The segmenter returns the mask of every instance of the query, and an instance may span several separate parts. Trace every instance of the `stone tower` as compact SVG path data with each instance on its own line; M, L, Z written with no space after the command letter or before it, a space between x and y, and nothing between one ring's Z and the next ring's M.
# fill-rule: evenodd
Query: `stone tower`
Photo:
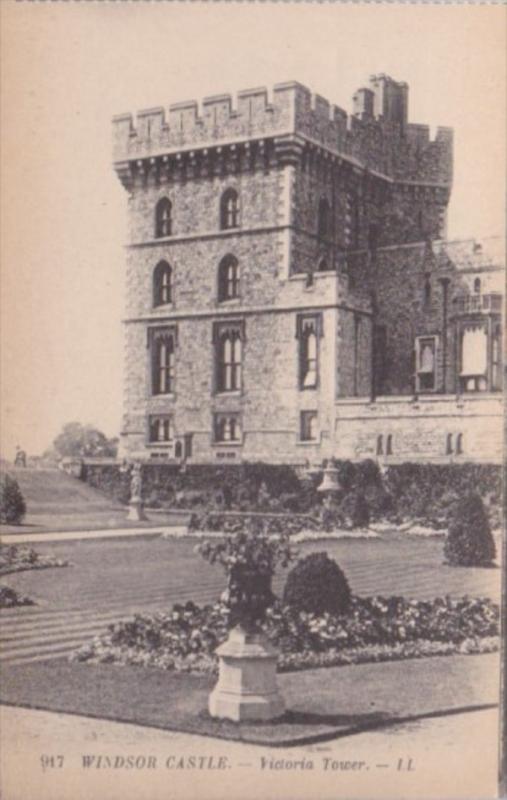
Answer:
M452 131L439 127L433 140L427 126L408 123L408 86L379 74L354 95L352 116L296 82L276 84L269 99L265 88L241 91L233 102L229 95L212 96L199 105L194 101L138 112L135 125L131 114L114 117L114 169L129 195L129 231L126 272L127 290L123 448L126 454L157 460L183 459L209 462L251 460L306 462L337 454L337 397L375 397L380 357L373 343L377 341L379 281L389 281L389 269L383 270L383 254L423 246L445 235L445 219L452 183Z

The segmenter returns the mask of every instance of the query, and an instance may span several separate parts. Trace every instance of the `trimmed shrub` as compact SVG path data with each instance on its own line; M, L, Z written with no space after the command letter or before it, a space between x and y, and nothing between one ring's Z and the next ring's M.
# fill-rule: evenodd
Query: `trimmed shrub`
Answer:
M12 588L4 586L0 586L0 608L10 608L22 605L34 605L34 601L29 598L30 597L20 595Z
M463 502L456 505L454 516L450 525L444 548L444 555L447 563L454 566L491 566L496 556L496 550L488 519L481 497L473 492Z
M368 526L370 521L370 510L364 494L359 491L355 496L354 504L353 504L351 516L351 521L354 528L364 528Z
M18 483L16 479L7 474L0 475L0 523L16 524L21 522L26 512L26 505Z
M327 612L335 614L340 614L345 612L350 604L351 594L348 582L343 572L335 561L329 558L325 551L311 554L300 560L288 574L283 597L284 603L298 610L320 615Z
M340 506L340 510L344 518L348 519L352 528L367 528L370 522L370 511L368 503L363 492L357 490L353 490L346 494Z

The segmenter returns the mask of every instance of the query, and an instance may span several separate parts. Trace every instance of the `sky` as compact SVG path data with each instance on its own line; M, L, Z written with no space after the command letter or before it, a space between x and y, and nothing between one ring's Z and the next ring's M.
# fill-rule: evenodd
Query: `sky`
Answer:
M506 8L501 6L329 4L91 2L23 3L1 0L2 65L0 98L2 122L1 173L1 442L3 456L11 458L17 444L35 455L47 448L65 423L74 420L95 425L112 437L121 428L123 351L122 323L124 301L123 274L127 195L111 168L111 115L176 102L295 79L350 112L352 95L373 73L384 72L410 85L409 120L455 128L455 178L448 225L449 239L503 235L505 214Z

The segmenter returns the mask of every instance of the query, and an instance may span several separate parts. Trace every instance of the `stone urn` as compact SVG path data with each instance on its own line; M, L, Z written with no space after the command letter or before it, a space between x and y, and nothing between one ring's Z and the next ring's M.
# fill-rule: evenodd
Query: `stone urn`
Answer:
M339 470L335 467L331 465L326 465L323 469L323 476L321 484L317 487L317 491L324 493L326 496L341 492L341 487L339 479Z
M227 640L215 650L219 659L219 679L209 698L209 711L211 716L236 721L271 720L281 716L286 708L277 683L277 651L268 641L259 624L264 617L268 606L272 603L271 575L240 566L231 570L227 589L221 599L229 605L232 628Z

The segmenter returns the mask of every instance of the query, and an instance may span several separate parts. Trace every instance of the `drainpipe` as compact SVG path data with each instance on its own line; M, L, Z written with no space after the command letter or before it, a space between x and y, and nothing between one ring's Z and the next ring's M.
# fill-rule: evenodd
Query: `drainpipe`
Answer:
M448 278L440 278L439 281L441 283L443 295L442 300L442 384L441 393L445 394L447 386L447 348L448 326L448 290L450 279Z

